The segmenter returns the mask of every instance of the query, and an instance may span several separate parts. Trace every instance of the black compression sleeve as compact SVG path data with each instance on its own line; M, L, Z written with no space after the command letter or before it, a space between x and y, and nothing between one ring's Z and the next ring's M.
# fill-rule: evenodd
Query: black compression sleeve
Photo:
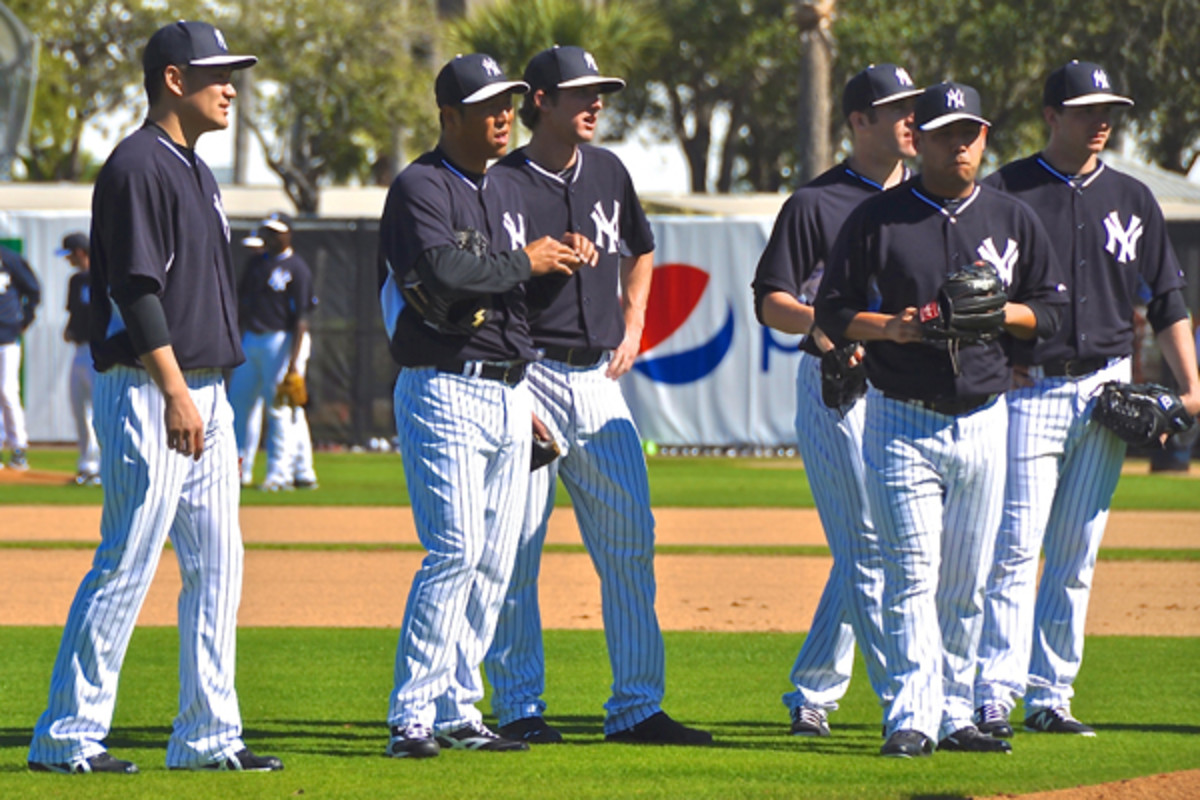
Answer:
M161 303L157 295L151 292L134 297L124 304L118 304L136 354L143 355L161 347L171 344L170 333Z
M1151 300L1147 307L1147 319L1155 333L1159 332L1182 319L1187 318L1188 314L1187 306L1182 293L1179 289L1174 289Z
M1050 338L1057 331L1061 318L1061 308L1057 306L1051 306L1037 300L1028 300L1023 302L1034 315L1036 321L1035 334L1038 339L1044 340Z

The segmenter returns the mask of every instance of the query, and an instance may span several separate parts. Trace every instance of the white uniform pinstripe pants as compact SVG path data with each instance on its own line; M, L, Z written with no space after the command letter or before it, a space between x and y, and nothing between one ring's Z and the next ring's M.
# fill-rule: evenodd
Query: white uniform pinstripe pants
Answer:
M665 688L664 645L655 610L654 520L650 507L648 479L640 438L617 381L606 377L607 359L592 367L574 367L550 360L531 365L528 379L536 413L548 427L564 456L532 474L527 513L512 579L485 667L494 689L493 709L501 725L526 717L544 714L545 668L537 584L542 549L554 501L556 476L561 476L572 501L581 536L600 578L604 626L613 680L613 694L606 703L605 733L622 731L659 712Z
M827 710L835 709L850 683L856 638L864 657L870 682L878 697L886 697L887 681L883 665L881 604L884 582L882 554L870 514L863 477L862 445L865 401L861 399L842 413L826 406L822 400L820 358L802 352L797 377L797 407L795 427L806 474L834 562L807 635L789 676L795 690L782 696L788 709L805 706Z
M531 434L531 402L525 381L513 388L499 381L441 373L429 368L402 368L395 384L394 407L402 460L418 537L428 552L412 582L399 639L388 721L393 727L419 723L443 732L482 719L475 705L484 695L479 667L490 644L512 568L527 497Z
M89 343L76 344L69 379L69 391L76 428L78 449L77 472L83 475L91 475L99 472L99 447L93 427L93 405L92 394L95 375Z
M885 563L883 610L884 654L893 699L884 716L887 733L910 728L938 740L972 723L974 670L983 610L983 588L1000 520L1004 487L1006 410L1003 396L961 417L939 414L914 403L888 398L873 388L868 392L864 438L864 457L867 492Z
M1120 438L1090 420L1095 395L1104 382L1130 380L1130 359L1123 359L1082 378L1045 378L1038 367L1030 371L1035 384L1009 392L1009 465L1003 517L986 591L985 618L975 691L979 703L992 702L1011 710L1023 693L1026 717L1043 708L1069 707L1082 657L1086 614L1097 556L1126 449ZM1045 567L1035 596L1039 552L1045 548Z
M168 766L196 766L233 755L243 748L240 716L235 688L236 621L242 586L243 552L238 516L239 496L237 457L232 430L232 415L219 369L184 372L193 400L206 424L204 452L199 462L166 448L163 395L144 370L116 366L96 377L94 396L104 492L100 546L71 606L51 679L48 707L36 724L28 759L44 763L76 762L99 754L110 728L119 674L133 629L169 534L179 565L183 585L179 596L180 672L179 711L167 749Z
M20 395L20 372L22 347L20 341L0 345L0 435L0 446L6 444L10 450L24 450L28 444L25 416Z
M286 449L285 438L287 434L287 409L274 403L276 388L286 373L292 345L292 335L284 330L261 333L247 331L242 338L242 346L247 360L233 370L230 380L229 395L235 416L234 428L242 467L241 483L250 484L262 430L262 410L266 409L268 474L265 479L283 483L290 482L291 476L283 477L282 468Z

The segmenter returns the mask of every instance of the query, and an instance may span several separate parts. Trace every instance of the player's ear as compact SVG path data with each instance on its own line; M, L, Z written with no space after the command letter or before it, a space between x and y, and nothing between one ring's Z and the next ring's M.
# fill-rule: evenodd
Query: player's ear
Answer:
M186 95L185 83L186 85L185 69L177 65L168 65L163 72L163 77L166 89L170 94L179 97Z

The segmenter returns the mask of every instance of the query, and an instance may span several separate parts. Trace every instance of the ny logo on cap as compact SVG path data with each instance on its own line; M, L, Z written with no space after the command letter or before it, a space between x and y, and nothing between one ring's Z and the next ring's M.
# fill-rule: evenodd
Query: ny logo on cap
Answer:
M898 67L895 71L895 77L898 83L903 86L914 86L914 81L906 70L902 67Z
M484 70L490 77L500 76L502 72L499 66L491 57L488 57L483 59L481 63Z
M587 67L594 71L598 71L598 67L596 62L594 58L591 53L584 51L584 60Z
M1099 89L1109 89L1110 87L1108 76L1103 69L1098 69L1093 72L1092 77L1094 86Z
M946 108L963 108L965 105L965 96L961 89L956 88L948 91L946 95Z
M222 33L219 29L214 28L213 31L216 42L221 51L228 51L227 43Z

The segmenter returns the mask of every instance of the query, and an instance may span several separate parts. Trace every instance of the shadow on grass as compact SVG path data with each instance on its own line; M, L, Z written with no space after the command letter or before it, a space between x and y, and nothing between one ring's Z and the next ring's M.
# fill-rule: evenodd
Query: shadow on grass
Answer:
M1167 734L1188 736L1200 733L1200 726L1194 725L1152 724L1092 724L1098 735L1108 732L1162 733Z

